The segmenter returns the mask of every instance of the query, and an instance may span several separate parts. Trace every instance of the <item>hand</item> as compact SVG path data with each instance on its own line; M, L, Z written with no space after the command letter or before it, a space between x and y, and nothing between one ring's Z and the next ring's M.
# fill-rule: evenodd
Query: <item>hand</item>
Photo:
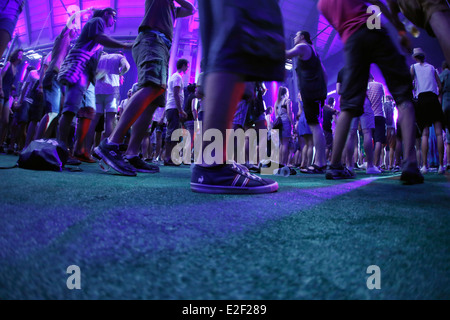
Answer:
M126 50L131 50L133 46L134 43L124 43L124 45L123 49Z
M399 32L400 42L401 45L403 50L408 54L411 55L413 51L412 48L411 41L408 36L406 32Z
M183 110L182 109L179 113L180 118L184 119L187 118L187 113Z

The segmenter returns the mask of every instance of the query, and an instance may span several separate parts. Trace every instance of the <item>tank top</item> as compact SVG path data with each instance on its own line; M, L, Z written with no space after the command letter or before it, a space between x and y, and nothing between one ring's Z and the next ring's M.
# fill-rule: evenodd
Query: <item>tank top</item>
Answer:
M324 101L327 96L327 85L325 79L325 72L323 69L321 61L319 57L311 45L308 44L312 51L311 57L307 60L303 60L297 57L297 64L296 73L297 73L299 89L302 96L303 101Z

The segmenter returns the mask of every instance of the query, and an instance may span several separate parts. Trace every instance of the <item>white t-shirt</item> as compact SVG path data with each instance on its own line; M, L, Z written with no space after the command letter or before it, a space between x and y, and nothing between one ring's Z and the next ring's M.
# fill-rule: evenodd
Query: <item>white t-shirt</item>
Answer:
M182 77L178 72L175 72L170 78L168 83L167 92L167 97L166 110L169 109L175 109L177 108L174 96L174 87L180 87L180 98L181 108L183 108L184 102L184 85Z
M417 97L420 93L427 92L432 92L438 95L439 91L435 76L437 73L436 69L431 65L427 63L419 64L421 63L417 63L413 65L413 69L415 74L415 93Z

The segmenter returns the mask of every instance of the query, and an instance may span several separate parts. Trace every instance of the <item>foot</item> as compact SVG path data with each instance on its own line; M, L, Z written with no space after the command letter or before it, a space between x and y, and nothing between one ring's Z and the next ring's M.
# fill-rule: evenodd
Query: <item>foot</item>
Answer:
M96 157L102 160L112 168L122 175L131 176L136 176L136 169L132 166L128 164L124 161L122 153L119 149L119 145L112 144L108 144L105 138L99 145L99 146L94 149L94 153Z
M374 175L381 174L381 171L375 166L371 166L366 169L366 174Z
M445 168L443 166L439 166L438 173L439 174L445 174Z
M349 179L353 179L357 176L352 172L342 165L335 166L331 165L327 168L326 175L326 179L333 180Z
M406 185L420 184L424 182L424 178L419 169L416 163L408 163L404 165L400 179Z
M248 169L238 164L232 163L234 164L227 164L215 167L204 167L197 165L194 166L191 178L191 190L195 192L218 194L254 194L274 192L278 190L278 183L269 179L262 179L261 177L251 174Z
M158 166L148 163L143 160L138 156L136 156L129 159L125 159L125 163L126 162L135 168L137 172L148 173L156 173L160 172L160 170Z
M423 175L428 173L428 168L425 166L424 166L420 169L420 173Z

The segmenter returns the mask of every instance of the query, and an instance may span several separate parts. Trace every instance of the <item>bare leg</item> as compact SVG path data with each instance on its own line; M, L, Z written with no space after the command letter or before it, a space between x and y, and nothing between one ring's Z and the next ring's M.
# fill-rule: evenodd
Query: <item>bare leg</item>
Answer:
M430 21L430 25L438 40L445 57L446 61L450 64L450 38L448 35L448 30L450 30L450 10L445 12L435 12L431 17Z
M342 111L338 119L333 144L331 165L335 166L339 166L341 163L341 158L345 147L350 126L353 117L350 112L346 111Z
M232 119L233 117L238 103L241 99L245 88L245 84L241 76L236 74L216 72L207 75L205 81L205 94L204 103L205 107L203 123L203 133L210 129L218 129L222 134L224 144L226 143L226 129L231 128ZM226 160L226 152L223 151L224 164ZM203 145L203 149L208 144L204 142ZM222 149L226 151L225 144Z
M142 142L147 132L150 122L151 124L153 114L157 106L155 105L151 105L145 109L133 125L132 127L130 140L127 148L126 155L131 156L135 156L139 154L139 150Z
M128 130L136 121L139 117L146 109L150 104L150 103L164 92L164 88L149 86L151 87L145 87L136 92L130 99L121 117L119 122L109 137L110 141L117 144L121 144Z
M309 124L310 128L312 132L313 136L315 151L315 158L314 162L317 166L322 167L326 165L325 149L326 143L321 124Z

